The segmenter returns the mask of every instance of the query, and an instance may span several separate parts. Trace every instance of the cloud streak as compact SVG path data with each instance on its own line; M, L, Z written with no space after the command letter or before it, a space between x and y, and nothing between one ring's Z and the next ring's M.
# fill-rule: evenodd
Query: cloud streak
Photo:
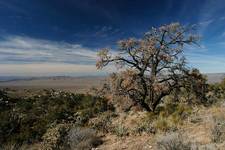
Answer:
M63 42L55 42L53 41L36 39L28 37L16 36L8 36L6 37L2 37L2 40L0 42L0 76L11 76L41 76L64 75L71 75L75 76L90 75L98 75L113 71L113 68L108 68L102 71L97 71L95 65L96 60L97 58L96 51L91 49L86 48L79 44L74 44Z
M0 43L0 63L14 63L19 61L21 63L38 63L42 62L55 63L59 63L80 64L94 64L96 60L96 52L93 50L86 48L79 44L73 44L62 42L57 42L45 40L36 39L28 37L16 36L6 36L8 37L3 37L3 39Z
M225 59L224 61L225 56L224 54L218 55L210 55L202 53L188 53L186 55L189 65L193 67L200 68L201 72L206 73L216 73L225 72Z

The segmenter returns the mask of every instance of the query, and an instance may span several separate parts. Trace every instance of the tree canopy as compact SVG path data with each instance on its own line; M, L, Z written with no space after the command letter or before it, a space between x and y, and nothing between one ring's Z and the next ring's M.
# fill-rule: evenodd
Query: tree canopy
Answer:
M117 93L121 95L128 96L136 103L140 105L148 111L154 111L159 103L163 100L163 98L171 93L174 89L179 88L184 85L180 82L186 80L189 74L190 76L190 71L187 66L186 60L183 53L185 44L191 45L198 44L199 39L198 35L194 34L194 30L193 26L183 26L178 23L170 23L172 24L162 26L158 28L153 28L148 32L140 39L131 38L124 40L119 41L118 44L117 54L111 54L112 50L105 48L98 52L98 59L96 66L99 70L113 62L120 70L120 72L116 73L115 72L112 76L113 85Z

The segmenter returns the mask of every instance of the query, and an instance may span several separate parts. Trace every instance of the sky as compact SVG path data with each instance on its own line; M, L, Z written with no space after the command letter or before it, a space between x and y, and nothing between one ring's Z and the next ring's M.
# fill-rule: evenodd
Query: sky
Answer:
M102 71L97 71L95 67L96 57L96 52L100 49L106 47L116 48L116 43L118 40L125 39L129 37L140 38L152 27L156 27L174 22L179 22L184 25L194 24L198 25L198 32L201 36L200 46L190 47L186 48L185 53L190 67L194 67L199 68L202 73L216 73L225 72L225 0L119 0L0 0L0 76L71 76L102 75L115 70L110 67Z

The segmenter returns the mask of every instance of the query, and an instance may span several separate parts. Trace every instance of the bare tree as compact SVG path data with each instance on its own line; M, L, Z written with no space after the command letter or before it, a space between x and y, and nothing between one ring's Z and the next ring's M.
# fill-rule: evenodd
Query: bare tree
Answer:
M170 94L173 90L182 86L180 83L181 80L185 79L189 71L186 66L186 62L183 53L183 49L185 44L197 44L199 37L193 33L193 26L183 26L178 23L171 23L171 24L162 26L158 28L153 28L148 32L144 36L142 39L136 39L132 38L124 40L118 42L118 54L114 55L110 53L110 49L102 49L98 54L99 59L96 64L97 68L101 69L111 63L115 63L115 65L121 69L120 73L115 73L111 76L113 85L115 88L117 93L121 95L125 95L130 97L136 104L139 104L148 111L154 111L159 103L163 100L164 97Z

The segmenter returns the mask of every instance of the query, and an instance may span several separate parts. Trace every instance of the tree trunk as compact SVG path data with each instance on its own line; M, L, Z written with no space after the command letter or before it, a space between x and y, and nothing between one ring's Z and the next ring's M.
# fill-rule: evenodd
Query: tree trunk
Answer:
M146 111L151 112L152 110L147 103L143 102L140 103L140 104Z

